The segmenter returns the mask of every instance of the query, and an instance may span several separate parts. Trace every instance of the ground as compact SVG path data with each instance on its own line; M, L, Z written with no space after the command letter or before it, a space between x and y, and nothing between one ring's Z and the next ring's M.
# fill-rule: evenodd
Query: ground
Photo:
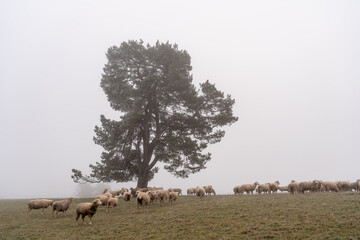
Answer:
M120 198L120 204L110 213L106 213L105 208L101 206L93 218L93 224L77 225L75 211L76 205L81 202L89 202L93 199L75 199L71 205L66 216L59 212L57 219L52 219L50 206L42 216L41 210L33 210L27 216L27 200L0 200L0 239L141 239L280 239L360 239L360 193L349 192L345 193L309 193L302 195L283 194L239 196L229 195L207 196L202 199L194 196L182 196L173 204L166 204L162 206L155 204L138 213L135 200L126 203Z

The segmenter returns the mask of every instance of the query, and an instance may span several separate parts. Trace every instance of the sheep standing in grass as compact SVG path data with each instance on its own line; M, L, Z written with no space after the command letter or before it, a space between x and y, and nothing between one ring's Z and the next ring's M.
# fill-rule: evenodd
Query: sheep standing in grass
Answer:
M100 200L102 205L105 206L107 206L109 200L111 196L109 193L104 193L106 194L97 195L95 198ZM107 212L107 209L106 210Z
M353 191L351 190L358 191L358 182L357 181L355 182L351 182L350 185L350 190Z
M248 194L253 194L253 192L259 184L257 181L252 184L244 184L240 186L239 185L237 190L236 188L236 190L241 196L245 192ZM234 191L235 192L235 189Z
M130 192L125 192L124 191L123 196L124 201L130 201L132 196Z
M205 192L204 188L200 187L196 187L196 196L200 197L201 198L205 196Z
M169 202L172 203L176 201L179 195L179 193L177 192L170 192L169 195Z
M153 203L156 199L156 191L148 191L147 193L150 197L150 203L153 204Z
M337 182L337 186L339 190L340 191L350 191L351 189L350 182L348 181L339 181Z
M264 183L266 184L262 184L258 185L257 191L259 195L262 193L267 193L271 194L270 183Z
M52 205L53 203L53 201L52 200L44 199L36 199L28 202L28 212L26 213L30 214L28 213L33 209L42 209L42 214L44 214L45 208Z
M311 181L302 181L304 182L299 182L298 187L298 193L300 193L304 194L306 190L307 191L312 191L313 187L314 189L313 184L315 184Z
M298 192L298 187L299 183L294 180L292 180L290 184L288 186L288 190L290 194L294 194L294 193Z
M216 193L212 186L213 185L208 185L210 186L205 186L203 187L205 191L206 195L211 195L213 193L215 196L216 194Z
M63 214L66 215L66 212L70 206L70 205L72 202L73 198L71 197L70 197L67 199L59 201L55 201L52 206L53 210L52 214L54 217L54 211L56 211L55 218L60 210L61 213L61 211L65 213Z
M178 195L182 195L182 190L179 188L169 188L168 191L171 192L177 192L180 194Z
M327 191L333 191L338 192L339 190L337 186L337 183L335 182L326 181L322 183L322 190Z
M118 201L119 197L117 196L115 197L110 197L108 201L107 200L107 205L106 207L108 212L112 212L110 211L118 205Z
M169 192L166 190L159 190L158 192L157 190L156 196L156 200L157 198L160 202L160 205L162 205L162 203L165 203L163 202L169 199Z
M195 193L195 189L194 188L190 188L188 189L187 190L187 195L194 195Z
M280 181L275 181L274 183L270 183L269 187L270 185L270 192L276 193L278 189L280 183L278 182Z
M288 186L279 186L279 190L282 192L288 192Z
M97 198L90 203L86 202L87 203L79 203L76 208L76 213L77 217L76 218L77 223L80 216L80 215L82 216L83 224L86 224L85 220L85 216L89 216L90 222L89 220L89 224L93 224L92 223L91 221L93 216L97 211L98 207L102 204L100 200Z
M237 187L236 185L233 189L235 195L240 195L241 190L241 186L239 184Z
M139 193L138 191L137 198L137 202L138 214L139 212L139 208L142 207L143 209L143 213L144 211L144 207L148 205L150 202L150 197L148 193L145 193L140 191Z

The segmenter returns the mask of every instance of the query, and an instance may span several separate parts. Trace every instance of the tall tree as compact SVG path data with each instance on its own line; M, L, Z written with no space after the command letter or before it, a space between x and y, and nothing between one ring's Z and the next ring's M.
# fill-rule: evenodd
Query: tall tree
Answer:
M137 180L137 187L145 187L159 169L156 165L159 161L164 163L164 168L175 176L184 178L205 168L205 164L211 159L211 153L203 153L208 144L219 142L226 132L221 127L237 122L237 117L233 116L232 107L235 102L230 95L224 96L223 92L217 90L215 86L208 81L200 84L200 88L196 89L192 82L191 68L191 58L185 50L179 50L177 44L163 43L157 42L154 46L146 45L141 41L130 41L122 43L119 47L115 46L109 48L106 54L108 61L103 70L101 86L106 94L112 108L122 113L119 121L107 119L104 115L100 115L101 127L95 126L95 143L105 148L101 156L101 161L94 165L90 164L91 174L85 177L80 170L72 169L74 182L108 182L112 181L123 182Z

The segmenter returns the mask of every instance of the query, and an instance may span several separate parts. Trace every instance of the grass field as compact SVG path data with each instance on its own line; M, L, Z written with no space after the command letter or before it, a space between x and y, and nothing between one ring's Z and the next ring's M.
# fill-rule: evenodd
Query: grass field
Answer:
M0 200L0 239L144 239L299 239L360 239L360 193L317 193L301 195L278 194L242 197L230 195L210 196L200 199L194 196L184 196L179 198L175 204L166 204L162 206L155 204L145 209L144 213L138 213L134 199L130 203L125 203L120 199L120 206L114 209L112 213L106 213L104 207L101 207L93 218L93 224L77 225L75 219L75 207L79 202L90 201L92 199L75 199L65 217L61 212L56 219L51 218L50 206L42 216L41 210L33 210L30 215L26 215L28 200Z

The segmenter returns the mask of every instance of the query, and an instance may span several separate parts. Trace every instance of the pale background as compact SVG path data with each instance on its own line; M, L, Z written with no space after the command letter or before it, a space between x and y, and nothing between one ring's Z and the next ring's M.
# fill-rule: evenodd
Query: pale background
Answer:
M176 43L191 54L195 85L208 79L219 89L235 98L234 112L239 117L239 121L226 129L227 133L221 142L208 148L213 155L205 170L186 179L180 179L162 171L150 182L149 186L178 187L183 189L211 184L219 194L230 194L235 185L257 181L262 183L279 180L282 186L294 179L299 181L316 179L327 180L357 180L360 176L360 1L176 1L16 1L1 1L0 22L0 198L24 198L76 196L78 188L71 178L71 169L75 168L89 174L88 164L100 161L101 147L93 143L94 127L100 123L99 119L100 113L117 120L119 114L111 110L105 95L99 85L103 66L106 62L105 53L110 46L117 45L124 41L141 39L153 45L156 41ZM114 183L109 186L113 189L135 186L135 183Z

